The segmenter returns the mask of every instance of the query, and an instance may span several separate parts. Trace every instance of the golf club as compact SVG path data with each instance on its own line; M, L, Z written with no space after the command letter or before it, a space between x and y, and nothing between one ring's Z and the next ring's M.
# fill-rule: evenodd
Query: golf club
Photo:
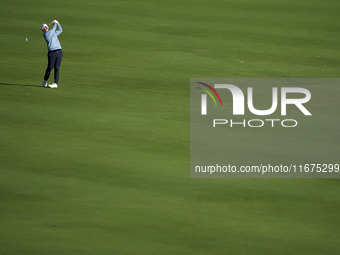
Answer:
M29 37L42 30L40 29L38 30L26 37L26 41L28 41L28 37ZM52 23L49 23L51 24L48 24L49 27Z

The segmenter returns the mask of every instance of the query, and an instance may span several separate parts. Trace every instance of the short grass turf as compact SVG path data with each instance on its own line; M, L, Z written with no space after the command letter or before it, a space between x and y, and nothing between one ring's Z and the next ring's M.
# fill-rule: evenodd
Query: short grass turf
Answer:
M278 254L340 254L339 236L340 182L336 179L222 179L189 179L189 79L196 77L272 77L339 78L339 20L340 2L330 0L322 0L196 1L104 1L60 1L53 3L38 1L6 1L1 2L0 17L0 137L0 254ZM25 37L53 19L58 19L65 31L59 36L64 52L59 89L44 89L41 85L46 65L46 45L40 32L25 41Z

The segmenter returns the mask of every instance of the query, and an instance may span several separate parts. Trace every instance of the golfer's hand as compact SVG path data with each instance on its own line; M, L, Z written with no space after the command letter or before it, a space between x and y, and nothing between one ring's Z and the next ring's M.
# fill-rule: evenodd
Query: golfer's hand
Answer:
M56 20L54 20L50 23L53 24L55 24L58 23L56 24L60 23Z

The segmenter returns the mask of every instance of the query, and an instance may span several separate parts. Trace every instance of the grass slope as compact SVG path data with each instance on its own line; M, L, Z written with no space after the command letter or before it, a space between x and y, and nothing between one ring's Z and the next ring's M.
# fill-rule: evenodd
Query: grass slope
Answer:
M154 0L144 1L60 1L48 5L40 1L5 1L1 4L0 67L0 254L281 254L339 254L339 181L317 179L267 180L225 180L189 179L189 78L195 77L338 77L340 58L338 52L339 31L338 15L340 3L332 0L247 1L191 0L166 2ZM59 89L42 89L41 84L46 64L46 45L40 33L32 36L27 43L24 38L52 19L59 19L64 31L59 37L64 52Z

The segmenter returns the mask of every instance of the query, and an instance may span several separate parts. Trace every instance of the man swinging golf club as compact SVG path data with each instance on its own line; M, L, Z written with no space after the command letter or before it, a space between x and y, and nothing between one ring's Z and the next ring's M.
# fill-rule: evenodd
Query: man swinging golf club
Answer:
M60 43L58 39L58 35L62 32L62 28L58 21L54 20L50 23L53 24L53 28L50 31L47 24L42 24L41 28L44 33L43 35L47 43L48 51L48 65L45 74L43 82L43 86L46 87L52 88L56 88L58 87L59 75L59 71L62 59L63 54L62 52ZM48 86L47 81L53 68L54 68L54 83L49 85Z

